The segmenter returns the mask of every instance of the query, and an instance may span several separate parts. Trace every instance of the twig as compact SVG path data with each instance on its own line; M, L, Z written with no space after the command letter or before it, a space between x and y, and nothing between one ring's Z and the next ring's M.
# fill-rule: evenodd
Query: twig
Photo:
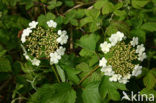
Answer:
M74 9L87 5L90 5L96 2L94 0L93 2L87 3L81 3L68 10L63 14L65 14L69 12Z
M88 73L90 74L88 74L80 80L79 84L77 85L79 85L86 79L90 76L93 74L91 73L94 73L99 67L100 66L96 66L93 70Z

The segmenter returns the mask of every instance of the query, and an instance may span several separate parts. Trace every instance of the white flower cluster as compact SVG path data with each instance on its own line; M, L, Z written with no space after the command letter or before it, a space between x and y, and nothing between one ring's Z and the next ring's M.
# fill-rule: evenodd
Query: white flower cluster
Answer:
M61 46L60 45L59 49L57 49L54 53L50 53L50 64L52 65L53 64L57 64L61 58L62 54L63 56L66 49Z
M111 38L110 36L109 41L112 43L109 43L105 41L105 42L100 44L101 49L104 53L108 53L110 48L113 46L115 46L117 42L122 41L124 37L124 34L123 33L118 31L117 33L111 35Z
M57 64L59 60L60 60L62 55L64 55L66 49L61 46L53 53L48 54L50 55L50 62L51 66L53 64ZM26 37L30 35L32 33L32 29L36 28L38 24L38 22L34 21L33 21L29 23L29 27L23 30L23 32L21 36L21 40L23 44L24 43L26 42ZM57 33L59 36L56 41L61 45L65 44L67 43L68 37L67 33L64 29L63 31L59 30L58 31ZM32 65L39 66L40 64L40 60L36 59L37 58L31 59L28 54L23 45L21 45L24 52L24 54L23 54L27 60L31 61L32 63ZM57 23L52 20L51 20L47 21L48 28L49 27L55 28L57 27Z
M147 58L145 51L145 48L143 44L139 45L138 44L138 37L133 37L133 40L130 42L133 47L137 46L136 52L138 55L138 60L141 61L142 61L146 58Z
M103 75L110 76L109 80L112 81L116 82L118 81L120 83L126 84L126 83L130 81L128 80L132 77L130 76L137 76L141 74L142 72L142 66L139 66L139 64L135 65L135 66L131 74L129 73L124 76L124 77L120 74L116 74L113 70L112 66L111 65L107 65L107 60L104 56L99 62L99 66L102 67L101 72L102 72L105 74ZM109 52L111 47L116 45L118 41L119 42L121 41L125 38L126 38L123 33L122 33L118 31L117 33L111 35L111 37L109 39L110 43L109 43L105 41L105 42L100 44L101 49L104 54L105 52L105 54ZM137 45L136 53L138 53L138 59L139 61L143 61L146 57L146 55L144 51L145 51L145 47L142 45L144 44L138 45L138 37L133 37L133 40L130 42L133 47L135 47Z
M29 27L23 30L23 32L21 36L21 40L23 44L24 43L26 42L26 37L30 35L31 32L32 34L32 29L37 28L35 27L39 24L37 23L39 22L33 21L29 23Z
M32 62L32 65L37 66L41 65L40 64L40 60L36 59L37 58L32 59L30 58L27 52L22 44L21 45L22 48L24 52L23 56L24 55L26 59Z
M52 65L53 64L57 64L61 58L62 54L63 56L66 49L61 46L53 53L50 53L50 64ZM62 30L58 30L57 34L60 36L57 38L57 42L61 44L60 45L66 44L68 39L67 31L63 30L62 32ZM50 20L50 21L47 22L48 26L51 27L55 27L58 25L54 23L56 22L54 22Z

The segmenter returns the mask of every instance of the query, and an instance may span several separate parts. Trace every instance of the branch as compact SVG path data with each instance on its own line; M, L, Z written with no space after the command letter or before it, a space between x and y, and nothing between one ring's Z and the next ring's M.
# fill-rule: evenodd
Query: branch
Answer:
M79 84L77 85L79 85L86 79L90 76L93 74L91 73L94 73L99 67L100 66L96 66L93 70L88 73L90 74L88 74L80 80Z

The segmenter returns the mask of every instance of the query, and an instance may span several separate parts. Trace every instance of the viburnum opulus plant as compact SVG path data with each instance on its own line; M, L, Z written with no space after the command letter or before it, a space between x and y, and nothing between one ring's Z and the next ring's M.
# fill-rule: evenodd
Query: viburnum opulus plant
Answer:
M101 70L101 72L110 77L109 80L113 82L117 82L117 81L121 83L126 84L132 76L137 76L141 74L142 72L142 66L139 65L139 63L143 61L146 57L145 48L143 44L139 45L138 41L138 37L132 37L134 38L130 41L128 41L126 37L123 33L118 31L117 33L111 35L111 36L108 41L104 41L104 42L100 44L101 49L104 54L104 55L100 61L99 62L99 66L102 67Z
M23 56L24 55L26 59L32 62L32 65L39 66L40 64L40 59L45 58L50 60L50 64L57 64L61 58L62 54L63 56L66 49L62 46L62 45L66 44L68 39L67 32L64 30L58 30L57 32L56 26L57 28L57 23L52 20L48 20L50 21L47 21L48 29L45 29L37 24L39 23L35 21L33 21L29 23L29 27L23 30L23 32L21 36L21 40L22 44L21 45L24 52Z

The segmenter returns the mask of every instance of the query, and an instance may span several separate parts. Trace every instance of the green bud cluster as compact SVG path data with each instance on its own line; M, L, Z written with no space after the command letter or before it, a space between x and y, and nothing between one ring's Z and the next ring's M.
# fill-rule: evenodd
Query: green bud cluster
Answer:
M27 40L26 44L26 48L28 51L29 53L30 51L30 55L35 57L39 59L41 57L45 57L49 58L49 54L55 51L58 47L58 42L56 41L58 37L57 33L54 33L54 32L53 28L50 28L46 30L41 27L36 27L38 28L34 29L32 33L26 38Z
M130 42L127 46L125 43L126 42L120 42L118 43L110 49L111 54L112 52L112 57L108 59L108 64L112 66L113 70L116 74L122 74L120 75L124 76L129 73L131 73L135 65L133 63L137 58L137 56L135 52L135 49L131 46Z

